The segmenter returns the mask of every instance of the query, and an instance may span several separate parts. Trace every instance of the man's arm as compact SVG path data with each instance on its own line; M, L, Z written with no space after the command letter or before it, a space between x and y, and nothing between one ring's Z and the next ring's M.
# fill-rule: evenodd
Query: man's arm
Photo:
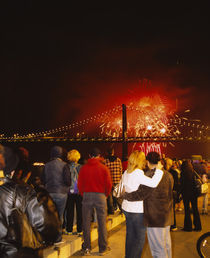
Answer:
M63 169L63 176L64 184L68 186L71 186L71 174L70 169L68 165L69 164L66 164Z
M140 185L138 189L135 191L129 193L125 192L121 197L124 199L128 200L129 201L141 201L147 199L155 188L150 187L142 185Z
M147 199L155 188L146 186L144 185L140 185L137 190L129 193L125 192L122 196L122 198L127 200L130 201L141 201ZM153 177L155 172L150 170L145 173L147 177Z

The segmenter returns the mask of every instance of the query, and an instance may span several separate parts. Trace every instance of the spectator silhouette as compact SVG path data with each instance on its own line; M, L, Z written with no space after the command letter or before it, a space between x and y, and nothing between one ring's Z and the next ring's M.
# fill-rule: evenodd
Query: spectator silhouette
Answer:
M53 203L50 207L47 199L37 195L33 188L23 182L15 180L12 177L18 164L18 157L11 148L0 146L0 168L3 172L0 173L1 176L0 181L0 204L1 202L0 211L0 250L1 258L11 257L12 258L25 257L30 258L35 257L39 257L39 250L35 250L28 248L24 248L20 246L19 239L15 239L11 240L9 236L9 229L13 231L20 230L20 224L12 224L8 218L10 218L13 207L21 209L25 213L30 224L37 232L39 236L37 239L43 247L53 244L56 240L60 233L60 225L57 212ZM18 199L18 202L14 201Z

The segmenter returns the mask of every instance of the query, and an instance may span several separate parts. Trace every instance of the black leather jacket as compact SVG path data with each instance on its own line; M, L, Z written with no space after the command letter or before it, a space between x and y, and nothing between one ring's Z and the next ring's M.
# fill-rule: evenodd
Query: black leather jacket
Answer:
M56 209L54 204L48 194L45 190L40 188L36 191L30 186L24 183L18 183L11 179L7 178L0 178L0 257L18 257L18 248L15 243L11 244L11 243L7 241L8 226L9 224L8 216L11 214L11 210L13 207L14 192L16 188L16 205L27 214L30 224L41 234L42 240L45 245L49 245L56 241L59 235L60 231L60 223Z

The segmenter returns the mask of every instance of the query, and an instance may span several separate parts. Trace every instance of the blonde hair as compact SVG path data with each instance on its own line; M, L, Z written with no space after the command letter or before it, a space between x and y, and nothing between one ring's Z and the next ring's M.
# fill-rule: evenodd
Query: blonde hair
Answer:
M172 168L173 163L174 163L172 159L168 158L166 158L165 161L165 168L166 170L170 170L171 166Z
M76 162L76 164L81 157L80 153L75 149L72 150L70 150L67 154L67 159L72 162Z
M128 173L132 173L135 169L139 168L140 169L144 169L146 164L146 158L144 152L136 150L135 151L131 153L128 159L128 164L127 171Z

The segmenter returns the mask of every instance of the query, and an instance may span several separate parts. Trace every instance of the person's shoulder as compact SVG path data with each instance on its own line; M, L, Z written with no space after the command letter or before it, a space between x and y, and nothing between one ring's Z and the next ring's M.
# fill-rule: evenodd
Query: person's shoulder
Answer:
M138 176L144 175L144 171L138 168L136 168L133 172L129 173L126 174L134 176L140 177Z
M105 164L101 162L100 162L96 164L96 167L102 171L104 171L104 173L110 173L110 168Z
M163 176L166 178L170 178L168 179L173 180L173 178L172 174L168 171L164 169L163 170L163 174L164 172Z
M75 165L77 170L80 170L83 165L82 165L78 163Z
M97 166L102 168L106 170L109 170L109 167L105 164L101 162L100 161L97 165Z
M142 169L136 168L133 172L137 173L144 174L144 171Z
M27 184L23 182L20 182L16 184L15 187L17 194L20 196L28 198L31 196L35 196L36 194L36 192L34 188L28 184Z
M60 162L65 165L69 164L65 161L61 159L57 159L58 161L59 162Z

